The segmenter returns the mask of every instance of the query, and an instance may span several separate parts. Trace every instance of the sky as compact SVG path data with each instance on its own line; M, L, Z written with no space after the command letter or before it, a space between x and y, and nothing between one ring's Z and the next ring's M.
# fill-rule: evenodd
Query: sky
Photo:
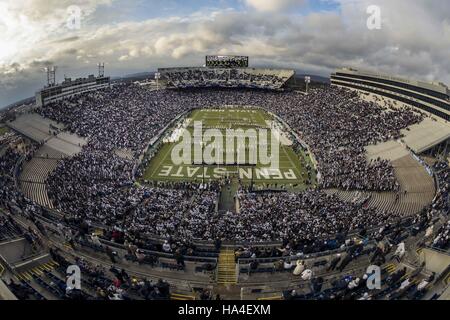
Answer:
M61 81L65 76L73 78L95 73L97 62L104 62L106 75L117 76L155 70L159 67L182 66L202 66L206 54L233 54L250 56L250 66L287 67L306 73L327 76L336 68L346 66L371 70L429 81L438 81L450 84L450 1L444 0L188 0L0 0L0 107L33 95L35 91L44 86L46 81L44 67L57 65L57 80ZM379 12L371 11L375 5Z

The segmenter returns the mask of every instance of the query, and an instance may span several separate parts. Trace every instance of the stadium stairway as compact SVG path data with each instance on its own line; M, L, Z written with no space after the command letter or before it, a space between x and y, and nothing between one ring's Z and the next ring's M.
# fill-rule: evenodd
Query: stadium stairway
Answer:
M56 262L50 259L47 263L43 263L29 268L17 273L16 276L19 282L29 288L34 294L36 300L56 300L67 299L66 292L66 273L65 268L61 266ZM81 280L82 290L82 294L86 299L94 297L96 288L90 285L88 277L84 276Z
M217 283L223 285L228 285L237 284L236 264L235 259L235 254L233 248L223 248L220 252L218 261L217 278Z
M26 196L34 201L39 204L50 209L51 209L55 208L52 202L48 196L47 188L46 184L42 183L26 182L22 181L21 180L20 185L22 191Z
M65 156L60 152L44 145L38 150L33 158L25 164L19 178L20 186L21 190L26 196L42 206L52 209L55 208L48 196L46 181L48 177L56 168L60 160L58 160Z
M51 200L48 196L47 183L48 178L57 167L61 160L69 156L79 153L81 150L81 146L87 142L77 136L62 132L57 137L57 139L52 136L53 142L49 141L36 151L33 158L24 164L23 169L19 177L20 187L22 191L26 196L40 205L51 209L55 208Z
M48 271L50 272L54 270L57 265L57 263L53 261L49 261L49 262L42 264L39 265L29 269L22 271L17 274L18 279L24 281L29 281L33 279L33 276L40 276L44 274L44 272Z

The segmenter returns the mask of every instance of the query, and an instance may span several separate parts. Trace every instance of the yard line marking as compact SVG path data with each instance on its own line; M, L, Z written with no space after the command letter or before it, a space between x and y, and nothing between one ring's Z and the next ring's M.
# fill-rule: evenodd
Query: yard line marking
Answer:
M170 152L171 154L172 147L170 146L167 148L168 150L164 156L164 158L160 161L159 161L158 165L157 165L155 170L153 172L150 177L153 178L154 178L155 171L156 172L159 168L160 170L163 165L164 167L165 160L167 157Z

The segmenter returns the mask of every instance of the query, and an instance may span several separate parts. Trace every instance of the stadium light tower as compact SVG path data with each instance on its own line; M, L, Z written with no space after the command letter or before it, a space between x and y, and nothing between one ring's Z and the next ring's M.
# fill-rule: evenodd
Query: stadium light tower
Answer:
M56 83L56 71L57 67L55 66L51 66L53 67L47 67L44 69L47 75L47 84L50 88L50 86L54 86Z
M307 93L308 95L309 85L311 81L311 77L309 76L305 76L306 91L306 95Z
M161 73L157 72L155 74L155 78L157 86L157 90L159 90L159 80L161 77Z
M105 64L103 63L98 63L98 77L104 77L104 72Z

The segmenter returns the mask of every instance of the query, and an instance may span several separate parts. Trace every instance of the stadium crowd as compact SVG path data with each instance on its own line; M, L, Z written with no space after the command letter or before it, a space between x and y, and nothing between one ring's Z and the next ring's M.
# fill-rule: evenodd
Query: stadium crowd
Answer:
M214 68L210 69L198 68L184 68L179 69L168 69L163 71L163 75L167 80L169 86L180 88L193 88L216 87L239 88L247 87L262 89L280 89L293 74L282 70L266 70L266 72L249 72L244 69Z
M137 186L133 184L133 169L135 161L121 158L113 152L118 149L127 149L132 151L136 159L142 154L149 142L177 115L194 108L225 105L257 106L278 114L309 145L318 162L318 170L321 174L320 186L370 190L397 190L397 185L392 166L385 160L366 162L363 151L366 145L400 137L400 130L421 120L421 116L408 110L384 110L376 104L361 101L350 91L334 88L317 90L306 96L295 93L251 90L229 90L215 89L150 91L135 85L115 85L108 89L66 101L48 105L37 111L44 116L66 124L69 130L89 139L88 144L78 156L63 160L48 179L49 194L58 209L68 214L76 221L87 221L115 227L127 232L131 238L148 234L168 238L192 240L198 239L213 240L217 238L260 241L286 239L307 240L314 237L348 231L363 226L369 227L391 222L399 216L385 212L375 212L358 204L348 204L315 190L298 195L240 195L243 215L228 213L219 216L214 209L220 188L210 186L208 190L191 188L177 188L173 185L159 186Z
M0 207L8 209L9 211L25 213L26 212L32 212L35 208L31 201L23 196L23 194L17 189L14 177L16 166L22 158L23 159L28 162L32 157L37 148L37 145L30 143L19 138L19 142L15 146L11 147L8 145L4 146L0 156ZM20 172L21 169L20 164L17 168Z
M281 92L250 90L223 90L215 89L149 91L133 85L118 85L104 91L90 94L79 99L49 105L39 110L41 115L67 124L69 130L82 136L89 137L89 144L93 150L110 151L120 149L128 149L133 151L136 157L141 154L150 140L178 114L196 108L225 105L257 106L273 112L286 120L293 130L308 143L318 162L318 169L322 177L321 186L326 187L340 187L346 189L358 189L384 191L397 189L397 185L392 167L386 160L378 160L367 163L364 154L364 146L400 137L400 130L421 120L422 116L409 110L391 110L387 112L374 103L368 103L357 99L356 93L344 89L330 88L318 90L306 96L291 92Z
M435 213L440 211L443 213L447 213L447 222L442 225L436 233L432 241L431 246L442 250L446 250L450 249L450 217L448 214L450 211L449 195L450 187L450 169L447 164L444 163L444 169L437 174L438 182L439 180L439 188L436 196L433 202L431 209Z
M68 130L81 136L89 138L89 145L94 150L99 150L107 152L119 149L129 149L136 157L140 155L148 142L178 114L189 109L180 102L174 103L162 92L150 92L134 85L114 85L111 89L87 94L46 106L38 111L41 115L62 123L66 124Z
M328 195L319 191L312 190L299 193L240 193L239 198L241 211L239 215L223 222L224 236L228 233L233 233L237 239L262 240L268 241L276 239L288 239L293 242L308 242L317 239L327 239L328 235L345 234L351 230L358 230L391 223L400 218L398 214L371 209L361 204L359 205L341 201L335 195ZM252 234L248 234L247 230L252 230ZM255 221L262 221L256 224Z
M367 163L364 156L364 146L400 137L400 130L421 120L422 116L406 109L384 110L374 104L360 101L351 91L333 88L314 91L307 97L291 92L273 92L245 90L229 90L149 91L133 85L118 85L108 89L44 107L38 110L43 116L62 122L73 132L88 138L89 142L78 155L62 160L47 180L49 196L68 224L80 229L99 226L106 227L104 239L150 250L155 249L146 240L154 236L167 240L156 249L167 253L184 254L192 251L196 240L219 241L217 239L250 242L283 240L282 248L267 250L245 247L237 256L252 257L289 256L338 248L348 244L348 232L358 230L361 238L367 239L367 228L380 227L369 235L379 241L390 231L394 243L401 243L403 229L397 220L402 217L397 214L365 207L365 201L354 203L343 202L335 196L325 194L319 189L335 187L350 189L385 191L398 189L393 169L388 161L378 160ZM318 163L318 170L321 174L320 188L299 193L250 192L241 188L237 196L240 204L240 213L218 213L216 207L221 184L213 181L202 184L186 183L152 183L142 186L135 183L133 173L139 156L145 151L148 144L175 116L191 109L220 105L258 106L277 114L309 145ZM21 212L32 219L34 214L42 212L41 208L23 196L14 184L13 168L22 155L29 159L35 150L34 146L18 152L9 150L0 157L0 205L14 212ZM116 275L113 283L96 283L98 298L117 300L128 298L128 292L136 290L146 298L167 298L169 292L167 283L132 282L119 270L109 270ZM429 228L433 217L448 213L449 170L439 172L440 188L431 206L412 218L414 225L419 225L417 232ZM450 226L448 222L429 234L432 246L445 250L449 248ZM83 261L76 261L93 279L102 278L94 267L86 265ZM114 152L119 149L128 149L134 154L134 160L122 158ZM350 289L362 287L355 278L344 284ZM353 252L347 260L339 258L341 268L354 257ZM304 269L298 274L308 280L313 278ZM141 252L137 249L130 252L139 260ZM385 256L383 252L372 258L377 261ZM69 230L62 228L66 237ZM74 236L69 234L69 243Z

